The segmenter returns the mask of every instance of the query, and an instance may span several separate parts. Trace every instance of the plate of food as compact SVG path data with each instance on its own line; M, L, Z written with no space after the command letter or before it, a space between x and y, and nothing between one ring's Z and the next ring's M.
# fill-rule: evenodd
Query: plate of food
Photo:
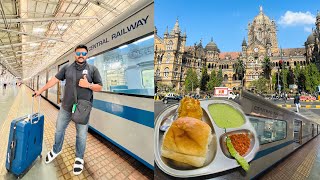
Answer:
M155 161L160 169L167 174L177 177L195 177L220 172L241 166L248 170L249 167L248 162L252 160L257 151L259 146L254 129L238 104L231 101L217 100L198 100L187 97L180 101L180 104L173 105L163 110L155 120ZM244 145L240 143L244 138L246 140Z

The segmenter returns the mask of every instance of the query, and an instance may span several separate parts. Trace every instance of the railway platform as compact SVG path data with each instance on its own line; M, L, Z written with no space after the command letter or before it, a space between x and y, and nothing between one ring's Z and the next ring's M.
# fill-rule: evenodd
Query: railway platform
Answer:
M267 180L280 180L278 179L285 180L320 180L320 170L319 172L320 164L320 137L319 135L300 148L298 149L289 156L279 163L274 166L269 170L262 176L258 179Z
M62 152L58 157L49 164L45 164L45 157L47 152L51 149L54 142L55 125L58 113L58 109L54 106L44 99L41 99L41 104L40 113L45 115L44 135L43 140L42 159L38 158L32 168L24 175L23 180L34 179L58 180L69 179L127 179L131 180L138 179L153 179L153 171L108 141L93 132L89 131L84 159L85 163L83 173L77 176L73 175L73 166L75 154L76 129L73 122L70 123L66 131ZM15 86L10 86L5 89L0 89L1 94L0 103L0 155L0 180L5 179L17 179L10 173L8 173L5 167L6 155L8 139L10 128L10 124L12 120L18 117L31 113L32 94L32 90L23 85L21 87ZM35 112L39 111L37 105L38 101L34 101Z

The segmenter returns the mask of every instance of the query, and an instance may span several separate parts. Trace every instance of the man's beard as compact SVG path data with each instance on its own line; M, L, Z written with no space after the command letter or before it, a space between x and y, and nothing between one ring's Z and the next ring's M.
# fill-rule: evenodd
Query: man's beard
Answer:
M85 62L84 58L82 62L80 62L79 59L76 60L78 60L77 63L80 64L84 64Z

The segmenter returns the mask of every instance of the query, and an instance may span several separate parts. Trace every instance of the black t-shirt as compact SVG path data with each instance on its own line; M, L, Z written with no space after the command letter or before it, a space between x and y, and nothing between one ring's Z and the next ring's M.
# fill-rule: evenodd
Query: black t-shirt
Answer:
M80 99L87 100L92 102L93 100L93 92L91 89L87 88L83 88L78 85L81 78L82 80L83 76L83 69L87 70L88 74L86 76L89 83L91 83L98 84L102 86L102 80L100 74L98 70L95 66L85 63L82 68L78 68L82 66L80 66L75 62L70 65L66 65L54 76L61 81L66 80L65 88L63 97L62 104L63 109L70 112L72 111L72 107L75 102L74 93L73 73L76 72L76 83L77 97L78 101ZM89 66L93 66L90 69Z
M294 99L294 104L299 104L300 103L299 100L300 102L300 97L299 96L295 96Z

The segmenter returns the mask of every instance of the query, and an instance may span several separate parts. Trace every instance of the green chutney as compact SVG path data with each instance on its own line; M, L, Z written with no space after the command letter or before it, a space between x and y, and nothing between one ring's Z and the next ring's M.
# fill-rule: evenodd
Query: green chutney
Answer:
M223 128L235 128L239 127L245 123L245 120L242 114L236 109L229 105L225 104L212 104L208 106L209 112L213 120L214 120L218 127Z

